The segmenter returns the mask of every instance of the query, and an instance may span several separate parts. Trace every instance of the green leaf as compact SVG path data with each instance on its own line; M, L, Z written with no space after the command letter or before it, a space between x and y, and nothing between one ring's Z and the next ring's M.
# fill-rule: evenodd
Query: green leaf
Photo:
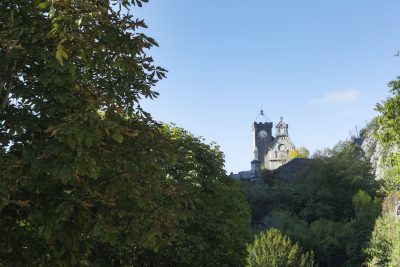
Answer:
M68 54L66 53L62 44L58 44L57 47L56 53L56 57L62 67L64 64L63 58L64 59L68 59Z
M85 137L84 138L83 140L85 144L87 147L91 147L93 143L93 140L91 135L87 134L83 136Z
M111 137L117 142L121 144L122 143L124 138L123 137L121 133L119 132L115 132Z
M43 3L39 3L38 8L42 10L44 10L48 7L50 3L48 2L41 2Z

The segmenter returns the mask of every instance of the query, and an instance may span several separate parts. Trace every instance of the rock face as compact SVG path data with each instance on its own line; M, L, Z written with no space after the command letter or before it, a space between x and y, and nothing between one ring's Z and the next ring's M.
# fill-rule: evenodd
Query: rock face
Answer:
M361 139L360 145L364 152L367 158L370 162L373 168L374 174L376 180L382 179L384 175L385 167L383 163L384 159L387 155L389 151L385 149L375 136L378 130L377 124L373 120L366 128L362 130L359 139Z
M392 153L398 153L399 149L396 147L391 147L387 148L383 146L375 136L379 130L378 126L374 120L365 128L361 132L360 137L361 141L360 145L364 152L367 158L370 162L374 170L374 175L376 180L382 179L387 168L384 163L385 158Z
M383 160L386 153L383 147L374 135L375 135L377 131L377 127L372 121L367 127L361 137L361 147L365 153L366 156L369 160L373 168L374 172L375 179L382 179L384 172Z

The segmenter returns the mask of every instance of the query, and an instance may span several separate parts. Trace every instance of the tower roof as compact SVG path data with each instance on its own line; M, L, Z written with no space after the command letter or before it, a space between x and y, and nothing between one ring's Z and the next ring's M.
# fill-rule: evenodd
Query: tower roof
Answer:
M259 114L257 116L255 120L255 122L267 122L267 119L265 115L264 116L264 111L261 109Z
M274 127L278 128L285 127L289 124L287 124L283 121L283 117L281 115L280 120L280 122Z

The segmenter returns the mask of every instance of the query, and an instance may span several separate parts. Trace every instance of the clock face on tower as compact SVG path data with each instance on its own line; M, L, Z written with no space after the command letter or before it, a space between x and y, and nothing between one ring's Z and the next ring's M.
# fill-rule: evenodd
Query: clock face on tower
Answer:
M268 136L267 132L265 130L261 130L259 133L259 136L262 138L264 138Z

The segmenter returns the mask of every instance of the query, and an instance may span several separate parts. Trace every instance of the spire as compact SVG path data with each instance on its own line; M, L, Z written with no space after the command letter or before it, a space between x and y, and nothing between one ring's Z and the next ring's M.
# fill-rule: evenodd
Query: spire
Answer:
M264 113L263 109L261 109L259 113L258 113L256 117L255 122L258 122L260 118L260 122L267 122L267 119Z

